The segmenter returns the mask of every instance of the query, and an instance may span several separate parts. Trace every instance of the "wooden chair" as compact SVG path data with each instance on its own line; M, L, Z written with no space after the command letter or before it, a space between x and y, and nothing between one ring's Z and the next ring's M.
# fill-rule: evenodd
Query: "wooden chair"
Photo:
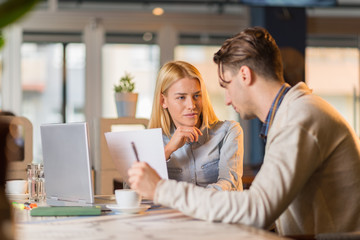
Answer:
M296 240L360 240L360 232L341 232L339 233L321 233L314 235L308 234L310 235L289 235L285 236L285 237Z
M242 179L243 185L243 189L249 189L255 177L261 166L262 165L244 165L243 170L243 175Z
M33 157L33 127L31 122L27 118L19 116L1 116L2 124L4 128L7 122L8 132L6 139L1 139L7 143L2 144L8 148L4 150L7 161L8 166L7 167L6 179L27 179L27 172L26 174L27 165L32 163ZM21 144L16 144L18 139Z

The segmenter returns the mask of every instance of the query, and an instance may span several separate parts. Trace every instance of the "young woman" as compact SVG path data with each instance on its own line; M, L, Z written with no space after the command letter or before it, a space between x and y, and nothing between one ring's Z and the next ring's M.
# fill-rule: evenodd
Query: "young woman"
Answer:
M203 187L212 188L219 190L242 190L243 134L243 132L238 122L232 121L219 121L215 114L209 99L204 82L198 70L192 65L186 62L180 61L173 61L165 64L159 71L158 76L149 128L162 128L169 178L181 181L190 182Z

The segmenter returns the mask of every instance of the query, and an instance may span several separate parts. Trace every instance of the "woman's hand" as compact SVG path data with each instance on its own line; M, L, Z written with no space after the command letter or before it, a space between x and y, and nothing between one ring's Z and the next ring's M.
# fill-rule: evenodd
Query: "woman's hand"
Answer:
M142 196L148 199L153 200L157 183L161 180L160 176L158 175L156 171L152 168L145 162L135 162L131 168L128 171L129 178L128 181L130 185L131 189L133 189Z
M181 126L176 129L176 130L169 142L165 147L165 155L166 159L169 159L170 155L175 151L180 148L187 142L197 142L200 134L201 137L202 133L197 127L189 127Z

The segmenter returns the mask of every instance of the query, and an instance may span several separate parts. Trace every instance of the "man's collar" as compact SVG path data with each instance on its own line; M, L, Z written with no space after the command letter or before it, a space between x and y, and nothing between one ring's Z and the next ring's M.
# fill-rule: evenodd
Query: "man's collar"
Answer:
M284 97L291 87L289 84L285 83L281 86L281 87L272 103L269 111L266 118L264 123L263 124L260 132L260 136L264 141L266 143L268 132L271 126L276 113Z

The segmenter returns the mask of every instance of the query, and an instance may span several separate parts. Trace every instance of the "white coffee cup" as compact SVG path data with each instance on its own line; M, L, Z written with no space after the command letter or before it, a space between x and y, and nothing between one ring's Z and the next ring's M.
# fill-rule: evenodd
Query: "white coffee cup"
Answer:
M6 181L5 189L5 193L8 194L26 194L27 190L27 180L10 180Z
M133 190L131 189L118 189L116 190L115 191L115 196L117 205L121 208L135 208L140 206L141 200L141 196Z

